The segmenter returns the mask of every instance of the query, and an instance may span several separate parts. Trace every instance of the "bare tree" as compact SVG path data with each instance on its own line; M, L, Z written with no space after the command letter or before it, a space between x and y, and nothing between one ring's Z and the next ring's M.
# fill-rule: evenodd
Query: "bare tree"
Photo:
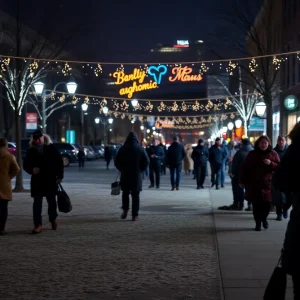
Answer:
M55 100L55 94L53 94L52 101L53 102L51 105L45 106L45 122L41 122L40 126L43 130L43 132L46 132L47 120L54 112L67 106L72 105L73 105L73 101L66 101L65 96L64 94L58 97L58 100ZM44 97L39 97L34 93L30 93L32 94L28 95L26 103L32 105L35 109L37 113L40 120L42 120L43 116L43 110L42 101L46 101L48 100ZM43 128L43 124L45 124L45 128Z
M21 139L21 126L20 122L23 108L33 84L39 81L52 71L53 64L45 62L43 63L38 61L38 58L53 59L58 59L66 45L72 37L73 29L68 38L63 37L52 39L48 39L44 38L41 32L45 30L46 25L49 31L51 24L45 14L39 30L35 32L30 29L21 23L20 14L22 10L20 6L20 0L16 0L16 18L14 24L12 19L9 29L5 30L4 35L5 43L14 51L9 54L13 54L17 57L29 57L36 58L36 60L14 59L7 57L2 57L0 61L0 83L5 89L7 99L14 112L15 133L17 152L17 161L22 170ZM19 172L16 181L15 191L19 192L24 190L22 172ZM2 46L1 49L2 55L6 48Z
M280 23L277 23L277 11L282 14L281 10L276 7L282 1L262 0L256 1L234 0L226 12L222 12L223 18L230 27L226 27L226 31L224 35L227 44L231 46L235 53L240 53L241 56L252 56L262 57L239 64L245 74L242 81L246 88L258 92L264 100L267 107L267 135L272 139L272 101L280 92L279 80L278 75L282 59L272 55L279 49L279 37L277 46L274 42L275 36L280 30ZM261 4L259 12L253 9L254 2ZM240 37L246 37L246 46Z
M214 77L223 87L231 98L232 105L236 108L239 114L243 121L244 131L245 136L248 136L248 128L250 124L250 121L255 111L255 108L260 96L258 93L250 93L248 88L245 94L245 92L242 76L242 71L240 67L239 70L239 77L238 79L239 89L238 93L232 94L229 89L218 77Z
M215 114L213 118L214 122L213 121L212 125L209 129L209 133L210 133L212 139L214 139L218 137L220 137L221 121L221 117L216 115Z

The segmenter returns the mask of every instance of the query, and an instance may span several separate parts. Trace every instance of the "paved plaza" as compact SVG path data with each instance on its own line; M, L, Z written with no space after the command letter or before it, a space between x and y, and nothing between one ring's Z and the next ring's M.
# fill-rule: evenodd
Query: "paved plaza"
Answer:
M14 200L9 206L8 235L1 237L0 243L1 253L1 280L0 299L99 299L108 300L112 299L165 300L174 299L261 300L265 287L278 259L287 222L274 222L275 214L270 216L270 227L268 231L254 232L252 214L245 212L226 212L217 210L217 206L230 204L232 200L229 182L223 190L210 190L208 181L204 190L197 190L191 176L184 175L180 191L170 191L169 176L163 176L160 190L148 189L149 181L145 179L141 200L140 221L120 220L121 208L121 198L110 196L110 183L115 180L116 170L105 171L103 161L87 162L87 168L83 173L79 173L74 165L66 169L64 187L72 199L73 211L68 214L60 214L58 231L51 231L46 214L47 208L44 204L44 229L41 235L31 235L32 223L32 200L28 193L14 194ZM28 176L24 176L25 186L29 184ZM287 300L292 299L290 287Z

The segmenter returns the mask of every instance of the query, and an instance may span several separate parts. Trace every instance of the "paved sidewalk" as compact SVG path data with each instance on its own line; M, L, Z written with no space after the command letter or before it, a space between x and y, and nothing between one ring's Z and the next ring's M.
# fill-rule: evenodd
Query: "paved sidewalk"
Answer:
M1 268L0 279L1 285L0 300L84 299L111 300L113 299L160 300L182 299L201 300L221 300L221 285L211 202L209 190L197 191L191 178L184 178L182 190L170 192L169 177L164 177L160 189L145 189L142 194L140 217L140 221L136 222L120 220L120 197L112 197L107 185L97 184L63 184L71 197L73 204L73 213L59 216L59 227L57 232L51 231L46 216L44 230L40 235L31 235L32 222L31 211L32 201L28 194L14 194L14 200L9 206L8 235L1 238ZM44 215L47 210L44 205Z
M214 216L216 227L218 247L222 280L225 300L262 300L266 286L279 258L287 225L287 219L281 222L275 221L276 213L270 213L269 220L270 229L259 232L253 230L255 226L252 213L247 212L221 211L217 209L220 206L232 204L232 196L229 183L225 189L217 191L212 189L211 193L214 210ZM291 280L289 278L288 287L288 291L286 300L293 300Z

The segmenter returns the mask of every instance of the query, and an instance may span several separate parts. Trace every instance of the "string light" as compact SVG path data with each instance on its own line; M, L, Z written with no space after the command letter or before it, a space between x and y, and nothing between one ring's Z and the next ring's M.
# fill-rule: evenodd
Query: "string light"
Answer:
M275 55L273 58L273 63L275 66L275 70L279 70L280 69L281 59L278 59Z
M233 75L233 71L236 69L237 65L236 63L232 63L232 61L229 61L228 67L226 68L226 72L230 73L228 74L232 76Z
M7 66L9 66L10 62L10 58L2 58L0 62L1 63L0 67L1 65L1 70L2 72L6 72L7 70Z
M63 75L65 76L69 76L70 74L70 72L72 69L68 63L66 62L62 70Z
M96 77L98 77L100 73L101 74L103 72L102 68L100 64L97 64L97 67L94 69L94 73Z
M199 74L200 73L202 75L208 71L209 69L210 68L206 66L204 62L202 62L200 66Z
M251 73L255 72L256 68L257 70L258 65L255 59L254 58L250 61L249 66L249 68Z
M38 68L38 66L39 66L37 61L32 62L29 66L29 75L32 79L34 76L35 72Z

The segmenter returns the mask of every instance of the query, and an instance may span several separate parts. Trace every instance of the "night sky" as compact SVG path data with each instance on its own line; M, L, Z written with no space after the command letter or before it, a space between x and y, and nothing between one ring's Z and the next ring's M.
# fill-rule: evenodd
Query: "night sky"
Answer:
M151 60L150 51L157 43L173 44L178 39L198 40L202 39L207 43L215 46L218 34L222 35L227 28L222 18L222 10L230 11L231 2L237 0L212 0L208 1L182 0L163 1L159 0L146 1L136 0L127 1L121 0L100 1L92 0L79 1L69 0L64 1L54 0L50 1L30 0L21 2L21 19L32 27L39 28L42 21L46 19L44 30L54 36L59 35L67 37L78 24L80 29L73 38L69 47L76 56L84 59L100 61L130 62ZM13 15L16 11L16 0L2 1L0 8Z

